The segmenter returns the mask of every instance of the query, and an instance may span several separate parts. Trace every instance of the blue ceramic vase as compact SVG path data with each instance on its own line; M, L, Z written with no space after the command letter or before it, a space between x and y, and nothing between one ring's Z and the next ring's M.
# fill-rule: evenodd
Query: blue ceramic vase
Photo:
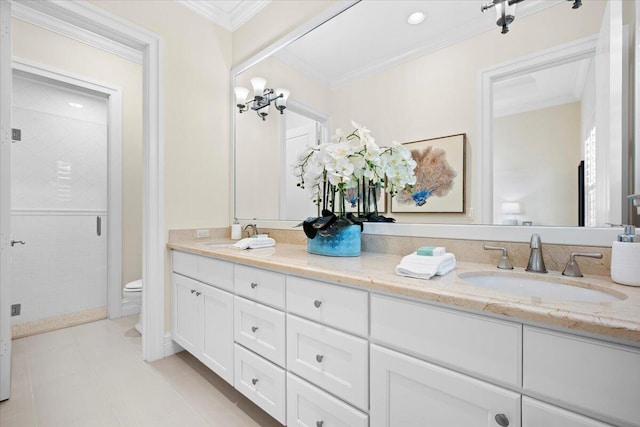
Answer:
M318 233L313 239L307 238L307 250L309 253L328 256L345 257L350 257L359 256L361 252L361 227L358 225L350 225L348 226L339 228L338 234L327 236L322 236Z

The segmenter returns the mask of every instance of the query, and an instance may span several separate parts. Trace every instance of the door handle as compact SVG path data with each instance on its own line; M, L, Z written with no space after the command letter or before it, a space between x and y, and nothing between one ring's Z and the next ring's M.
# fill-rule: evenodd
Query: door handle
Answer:
M11 244L12 247L16 245L17 244L25 245L25 241L21 240L11 240L10 244Z
M96 230L97 236L101 236L101 223L102 221L100 216L97 216L96 219Z

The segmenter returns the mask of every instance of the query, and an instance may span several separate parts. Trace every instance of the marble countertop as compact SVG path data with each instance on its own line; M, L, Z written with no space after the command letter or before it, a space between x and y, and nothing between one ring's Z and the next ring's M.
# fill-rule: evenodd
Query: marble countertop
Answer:
M515 320L555 326L610 337L640 346L640 287L630 287L616 284L607 276L586 276L582 278L566 278L555 270L545 274L527 273L521 267L510 271L499 270L493 265L463 262L458 262L455 270L445 276L424 280L397 276L394 271L402 256L397 255L363 252L360 257L346 258L326 257L307 253L305 245L280 243L271 248L248 250L240 250L215 244L231 241L183 241L166 244L168 248L288 273L416 298L482 312L509 317ZM494 275L507 274L542 280L557 279L572 285L595 289L622 298L618 301L593 303L569 301L555 301L534 296L527 297L496 291L471 284L460 277L470 272Z

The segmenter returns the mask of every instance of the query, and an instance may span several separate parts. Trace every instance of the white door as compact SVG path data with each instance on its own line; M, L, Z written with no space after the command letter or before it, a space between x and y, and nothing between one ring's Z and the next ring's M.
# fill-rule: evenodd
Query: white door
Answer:
M317 122L308 119L309 123L286 131L285 156L283 174L287 177L284 181L284 187L282 193L280 220L297 220L304 219L311 216L317 216L317 207L312 201L308 189L302 189L297 186L299 178L295 176L293 166L299 163L299 155L308 148L318 143L318 137Z
M628 142L623 138L626 119L622 113L624 87L623 86L623 41L622 18L622 1L614 0L607 3L598 39L596 51L596 100L607 100L596 104L596 149L595 156L596 172L596 226L603 226L607 223L619 224L628 222L627 208L628 182L621 177L627 176Z
M173 273L172 277L173 297L172 316L173 320L172 331L172 338L186 350L196 356L200 353L202 320L201 315L201 310L197 293L201 292L198 283L188 278Z
M11 230L15 240L25 242L12 249L11 303L21 305L20 313L11 319L14 325L82 312L96 316L106 315L107 310L108 280L107 261L108 239L108 96L61 81L15 68L13 72L12 127L20 130L21 136L14 141L11 151Z
M613 426L574 413L527 397L522 397L522 427L611 427Z
M0 100L0 238L0 401L8 399L10 395L11 373L11 334L10 319L11 305L10 290L11 226L10 219L11 211L10 184L11 150L11 132L12 86L11 71L12 67L11 58L11 3L7 1L0 1L0 91L1 95Z
M198 296L202 308L203 318L203 329L201 361L227 382L233 385L233 348L234 344L233 333L233 295L229 293L204 284L201 288L202 294Z
M443 427L519 427L521 423L520 402L520 395L487 383L375 345L371 345L370 360L371 369L370 374L370 427L438 426Z

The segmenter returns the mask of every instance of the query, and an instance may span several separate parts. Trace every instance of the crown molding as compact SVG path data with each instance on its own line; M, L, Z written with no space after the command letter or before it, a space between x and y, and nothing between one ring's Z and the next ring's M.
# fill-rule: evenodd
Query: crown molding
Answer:
M174 0L179 4L195 12L213 22L219 25L225 29L232 32L239 28L266 6L270 3L271 0L245 0L239 1L232 11L228 13L217 6L215 1L192 0Z
M50 14L44 13L29 6L29 3L25 3L13 1L11 10L13 17L18 19L64 36L81 42L91 46L140 64L143 64L143 55L141 51L117 42L113 40L64 21L55 17Z

